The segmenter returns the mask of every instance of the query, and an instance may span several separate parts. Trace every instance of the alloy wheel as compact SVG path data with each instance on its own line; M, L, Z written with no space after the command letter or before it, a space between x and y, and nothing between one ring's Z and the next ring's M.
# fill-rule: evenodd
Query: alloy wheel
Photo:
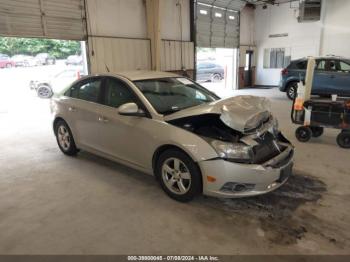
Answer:
M39 88L37 92L38 96L38 97L43 98L49 98L53 95L52 94L51 88L50 88L46 86L43 86L39 87Z
M70 147L71 143L70 135L69 132L65 126L61 125L62 126L59 126L57 135L58 137L58 141L61 147L66 151L68 151Z
M187 167L180 159L176 158L170 158L165 161L164 162L161 169L162 173L162 178L164 183L169 190L174 193L180 195L186 194L190 189L191 185L191 175L188 168Z
M290 99L294 99L296 96L296 89L295 85L293 85L289 87L287 91L288 92L288 96Z

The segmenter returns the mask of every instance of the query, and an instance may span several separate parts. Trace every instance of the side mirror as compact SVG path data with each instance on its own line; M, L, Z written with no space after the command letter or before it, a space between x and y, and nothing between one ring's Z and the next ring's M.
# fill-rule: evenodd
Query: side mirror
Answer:
M46 85L41 85L37 90L37 94L39 98L48 99L52 97L54 93L53 92L51 88L52 87L50 87Z
M138 116L140 117L145 116L145 112L141 109L140 109L136 103L127 103L122 105L118 108L118 112L120 115L129 116Z

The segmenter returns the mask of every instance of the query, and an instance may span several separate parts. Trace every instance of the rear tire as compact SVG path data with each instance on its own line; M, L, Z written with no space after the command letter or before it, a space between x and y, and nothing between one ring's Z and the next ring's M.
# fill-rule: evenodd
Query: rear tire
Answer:
M53 94L53 92L51 88L52 87L50 87L46 85L42 85L37 88L37 93L38 97L46 99L51 98Z
M219 74L216 73L212 75L211 80L213 82L218 82L222 80L220 79L222 79L220 74Z
M187 202L191 201L194 197L200 193L202 189L202 184L201 173L198 167L192 159L187 155L183 152L177 149L169 149L162 153L158 159L156 163L155 174L162 188L169 197L180 202Z
M290 100L294 100L296 97L297 93L298 83L296 82L292 82L290 83L289 83L286 89L286 92L287 96Z
M76 148L75 142L72 133L68 125L65 121L61 120L59 120L55 125L55 133L57 142L60 149L65 155L74 156L80 151Z
M337 137L337 141L338 145L342 148L349 149L350 147L350 131L342 131Z
M312 135L312 131L310 127L306 127L302 126L298 128L295 133L296 137L300 142L305 143L309 141L311 139Z

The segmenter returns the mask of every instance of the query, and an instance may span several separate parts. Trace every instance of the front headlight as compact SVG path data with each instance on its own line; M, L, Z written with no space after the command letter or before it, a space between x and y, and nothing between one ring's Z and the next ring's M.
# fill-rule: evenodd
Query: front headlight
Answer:
M234 162L245 163L250 163L253 157L253 152L251 147L240 143L229 143L217 140L212 140L211 144L221 158L233 161Z

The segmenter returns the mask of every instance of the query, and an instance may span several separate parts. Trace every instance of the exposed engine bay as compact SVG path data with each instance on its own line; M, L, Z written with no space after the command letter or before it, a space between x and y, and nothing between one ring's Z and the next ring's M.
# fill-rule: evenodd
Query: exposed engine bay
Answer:
M250 130L249 133L244 133L235 130L226 125L222 120L220 114L204 114L202 115L198 115L181 118L169 121L167 122L169 123L201 136L204 139L211 143L213 141L221 141L229 145L236 145L247 148L244 150L249 150L247 158L231 159L224 154L221 156L229 161L242 163L257 164L262 164L275 157L286 149L290 143L278 130L278 128L274 125L274 121L272 116L263 122L255 128Z
M242 135L241 133L232 129L224 124L220 119L220 115L216 114L206 114L204 115L200 115L183 118L170 121L168 122L174 125L185 129L189 131L204 137L210 138L227 142L232 142L237 143L241 139Z

